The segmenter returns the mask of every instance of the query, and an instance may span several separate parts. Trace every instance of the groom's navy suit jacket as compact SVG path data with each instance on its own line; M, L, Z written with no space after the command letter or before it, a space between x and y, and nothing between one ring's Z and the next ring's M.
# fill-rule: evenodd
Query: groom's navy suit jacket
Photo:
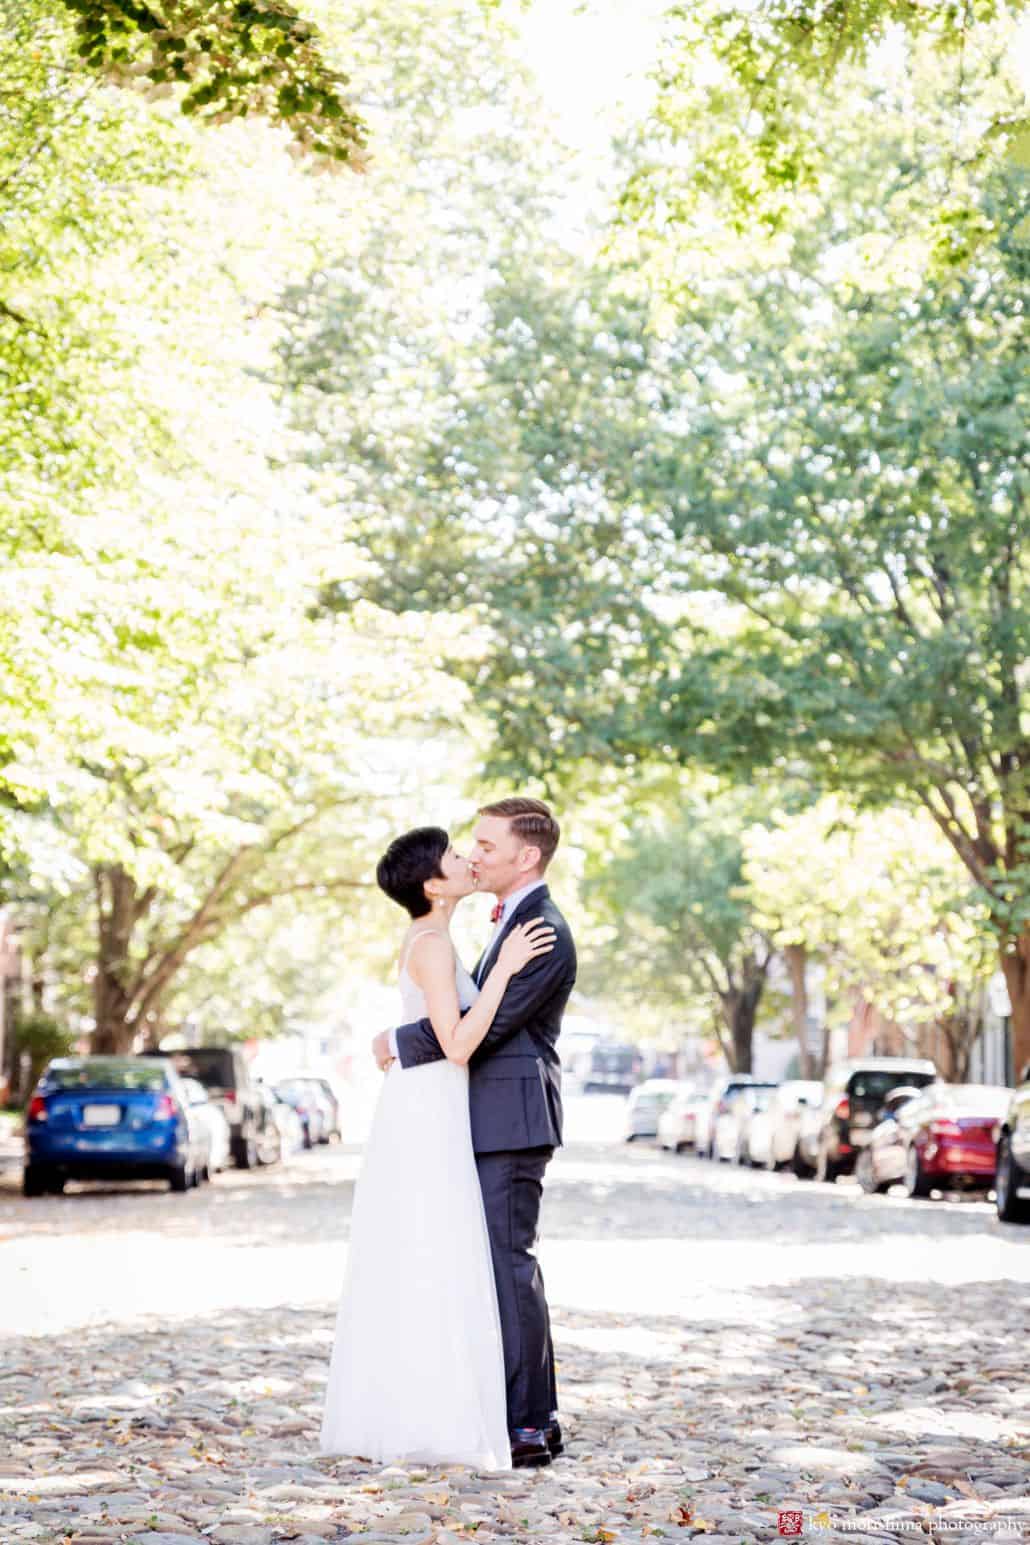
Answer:
M576 977L577 959L570 928L544 886L533 891L516 906L491 951L492 962L511 928L540 916L553 927L557 936L552 951L537 957L510 979L491 1027L469 1062L469 1093L473 1148L477 1154L562 1145L561 1063L556 1048L563 1014ZM396 1029L398 1061L406 1069L444 1056L428 1017Z

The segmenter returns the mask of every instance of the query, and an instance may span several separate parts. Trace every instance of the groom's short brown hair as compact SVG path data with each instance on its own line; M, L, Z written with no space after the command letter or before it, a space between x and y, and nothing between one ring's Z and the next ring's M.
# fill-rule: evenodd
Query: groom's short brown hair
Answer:
M555 853L560 839L560 826L548 806L541 801L528 797L519 796L501 799L480 807L478 814L499 817L509 820L512 830L523 843L537 847L540 852L540 870L544 871Z

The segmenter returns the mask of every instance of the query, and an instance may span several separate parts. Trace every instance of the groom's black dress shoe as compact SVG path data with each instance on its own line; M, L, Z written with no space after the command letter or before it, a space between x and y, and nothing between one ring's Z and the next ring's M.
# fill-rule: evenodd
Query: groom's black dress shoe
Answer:
M517 1428L510 1434L510 1439L513 1467L545 1466L551 1463L552 1457L546 1430L535 1428Z
M564 1452L565 1447L560 1426L557 1420L551 1420L545 1430L546 1441L552 1458L557 1457Z

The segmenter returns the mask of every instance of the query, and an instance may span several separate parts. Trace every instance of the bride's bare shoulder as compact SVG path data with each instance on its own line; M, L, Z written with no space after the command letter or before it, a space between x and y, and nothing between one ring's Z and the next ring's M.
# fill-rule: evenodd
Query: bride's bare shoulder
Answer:
M421 986L426 974L438 969L445 964L450 965L454 958L453 944L448 933L438 928L412 925L408 930L402 945L401 958L401 968Z

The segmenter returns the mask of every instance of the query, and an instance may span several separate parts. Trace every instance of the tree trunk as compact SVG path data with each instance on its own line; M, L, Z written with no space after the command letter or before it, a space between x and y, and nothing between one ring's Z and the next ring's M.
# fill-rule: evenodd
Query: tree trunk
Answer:
M99 866L93 873L97 900L98 949L94 996L95 1028L92 1039L92 1051L102 1054L125 1054L132 1051L136 1030L129 1017L132 999L129 987L132 976L130 945L135 919L136 883L119 865Z
M811 1056L808 1043L808 1013L809 1009L806 977L807 951L803 945L786 945L783 951L791 982L791 1011L798 1044L799 1066L799 1078L806 1080L811 1078Z
M823 1026L822 1037L822 1047L820 1057L820 1064L817 1077L825 1078L829 1068L830 1058L831 1036L832 1032L830 1022L829 1013L827 1013Z
M765 980L760 977L757 982L751 982L743 989L733 988L722 996L723 1014L729 1031L732 1054L732 1071L738 1073L751 1073L753 1058L753 1035L758 1006Z
M1012 1062L1016 1084L1022 1082L1027 1075L1025 1071L1030 1063L1030 931L1023 933L1011 949L1003 950L1000 964L1005 977L1011 1008Z

